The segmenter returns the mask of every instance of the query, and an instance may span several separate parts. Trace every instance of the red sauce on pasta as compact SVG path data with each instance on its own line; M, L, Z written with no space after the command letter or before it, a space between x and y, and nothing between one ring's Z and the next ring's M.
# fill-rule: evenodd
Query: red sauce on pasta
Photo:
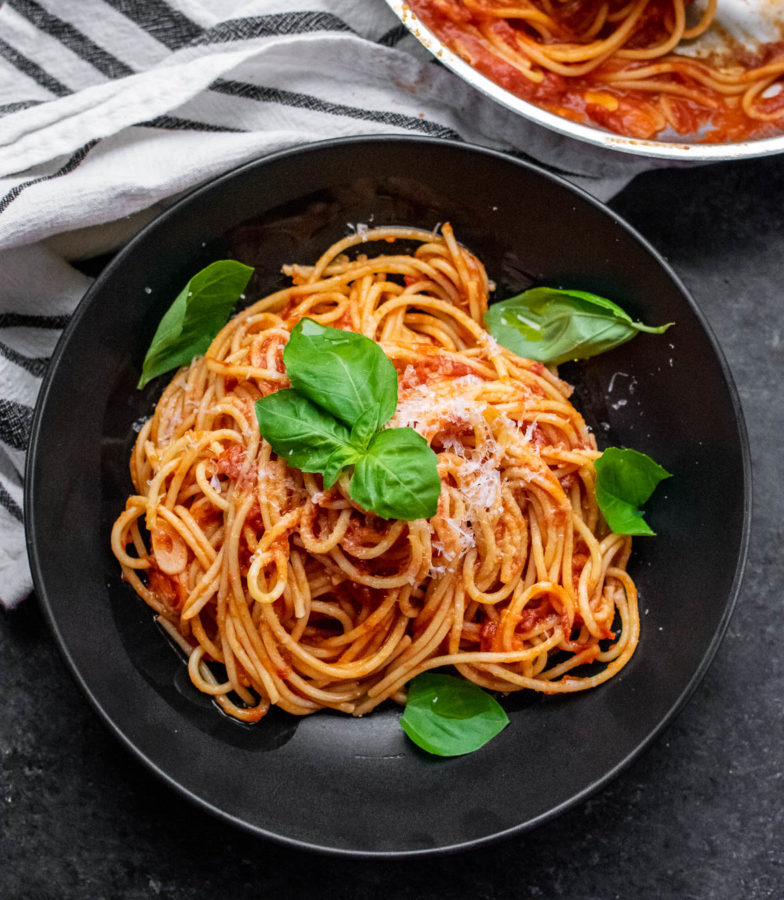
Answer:
M595 125L635 139L655 139L665 132L687 135L705 143L736 142L776 135L784 129L784 40L761 44L753 50L734 45L721 58L698 60L678 52L679 45L709 28L716 7L710 3L700 25L686 28L686 8L692 0L566 0L519 0L410 0L410 7L447 47L485 76L518 97L572 121Z

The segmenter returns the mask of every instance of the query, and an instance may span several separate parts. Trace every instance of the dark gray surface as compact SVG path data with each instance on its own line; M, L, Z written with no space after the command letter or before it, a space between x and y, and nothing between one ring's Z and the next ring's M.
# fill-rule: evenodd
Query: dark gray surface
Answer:
M0 618L0 690L5 704L0 722L0 897L254 897L264 895L358 898L381 893L387 896L492 898L569 896L579 898L652 897L783 897L784 893L784 621L780 610L784 573L782 507L784 407L780 397L784 367L784 162L769 158L704 168L658 171L641 176L611 204L667 257L708 318L730 363L747 417L755 482L752 539L746 577L729 631L701 687L664 736L602 793L553 822L518 838L456 856L403 862L348 861L305 854L257 840L213 820L160 785L119 747L78 692L59 658L34 601Z

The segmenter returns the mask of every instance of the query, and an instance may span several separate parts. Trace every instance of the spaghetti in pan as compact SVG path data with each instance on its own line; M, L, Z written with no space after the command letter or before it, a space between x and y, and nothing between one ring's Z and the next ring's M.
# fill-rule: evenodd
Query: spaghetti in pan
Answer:
M410 0L410 7L444 44L484 75L521 98L575 122L592 123L633 139L654 139L667 130L705 142L736 142L773 136L784 130L784 39L760 44L751 50L737 44L702 58L688 52L694 41L719 25L716 19L718 0L694 3L690 0Z
M441 668L491 691L575 692L601 685L625 667L638 645L639 624L635 584L626 570L632 538L611 532L596 503L596 440L569 399L571 388L548 367L502 348L483 327L490 286L481 262L457 242L448 224L438 233L403 227L380 228L349 236L330 247L314 265L288 265L291 286L251 304L228 322L204 354L178 370L138 435L130 463L134 491L113 527L111 545L125 578L187 655L191 681L233 718L255 723L274 705L298 716L326 708L361 716L390 698L403 703L412 678ZM378 436L408 430L433 458L434 487L432 515L419 515L419 496L411 496L411 513L391 516L405 491L371 509L358 500L362 464L335 470L330 478L289 463L260 432L257 405L289 396L296 381L283 362L286 349L303 326L371 338L393 365L398 401L368 427ZM387 244L388 252L370 257L356 250L362 243ZM407 449L391 456L405 467Z

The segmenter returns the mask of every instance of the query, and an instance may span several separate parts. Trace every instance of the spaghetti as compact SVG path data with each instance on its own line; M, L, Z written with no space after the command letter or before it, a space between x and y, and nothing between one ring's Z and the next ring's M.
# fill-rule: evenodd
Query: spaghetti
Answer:
M702 60L679 51L714 26L718 0L707 0L693 24L687 15L692 0L410 0L410 6L430 29L463 60L512 93L551 112L578 122L588 121L630 138L651 139L668 130L706 142L733 142L769 136L784 129L784 40L760 44L753 52L739 47L718 57Z
M205 354L177 373L139 433L129 466L135 490L114 525L110 544L127 580L186 654L192 683L238 720L258 721L273 704L299 716L326 707L360 716L390 697L404 703L406 683L422 671L450 666L478 685L497 691L574 692L604 683L626 664L637 646L639 627L635 585L626 570L631 538L609 532L596 505L594 460L599 456L593 436L568 398L571 389L543 364L518 357L498 345L482 327L490 286L481 262L457 243L448 224L440 234L401 226L362 231L334 244L313 266L286 266L292 285L251 305L228 322ZM255 400L289 385L281 355L293 326L303 317L368 336L379 343L399 373L399 402L390 427L413 426L437 453L441 492L435 517L412 521L382 520L350 500L346 473L327 491L320 477L287 466L261 437L254 413ZM351 247L374 241L404 241L416 251L349 258Z

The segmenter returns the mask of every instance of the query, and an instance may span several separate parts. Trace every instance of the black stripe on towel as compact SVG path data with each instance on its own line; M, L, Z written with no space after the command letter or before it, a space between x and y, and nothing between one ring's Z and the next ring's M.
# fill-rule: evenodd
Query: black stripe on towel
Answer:
M275 103L296 108L301 108L311 111L380 123L388 126L421 132L433 136L462 140L458 134L451 129L428 120L385 111L368 110L334 103L309 95L287 91L278 88L262 87L248 83L218 79L210 85L210 89L216 92L263 102Z
M42 182L66 175L78 167L94 146L99 143L99 139L94 139L84 145L76 151L68 161L59 169L56 172L23 182L17 185L8 192L4 197L0 199L0 214L27 188Z
M407 28L401 23L384 33L376 42L383 46L394 47L410 34Z
M159 128L169 130L188 130L206 132L224 132L244 133L245 129L239 129L207 123L165 115L161 115L154 119L136 123L139 126L144 127Z
M0 117L22 110L38 105L44 101L38 100L26 100L22 101L11 102L4 104L0 104Z
M56 39L75 54L92 65L96 69L109 78L119 78L133 74L133 69L110 54L69 23L53 15L32 0L8 0L9 5L41 31Z
M0 313L0 329L22 327L43 329L62 330L68 323L70 319L70 315L65 314L61 315L39 315L9 312L11 313Z
M2 342L0 342L0 355L27 371L36 377L43 377L49 364L49 357L30 357L20 353Z
M65 96L71 93L70 89L46 72L34 62L21 54L10 45L0 38L0 54L17 69L57 96Z
M171 50L176 50L196 39L203 32L203 28L179 12L160 0L109 0L105 0L108 4Z
M31 407L9 400L0 398L0 439L15 450L27 450L32 425L33 411Z
M198 45L246 40L259 37L283 36L322 32L345 32L354 33L344 21L332 14L319 11L304 11L298 12L239 18L225 21L204 32L191 43Z
M4 507L12 516L20 522L23 522L23 514L22 510L19 506L5 489L1 483L0 486L0 506Z

